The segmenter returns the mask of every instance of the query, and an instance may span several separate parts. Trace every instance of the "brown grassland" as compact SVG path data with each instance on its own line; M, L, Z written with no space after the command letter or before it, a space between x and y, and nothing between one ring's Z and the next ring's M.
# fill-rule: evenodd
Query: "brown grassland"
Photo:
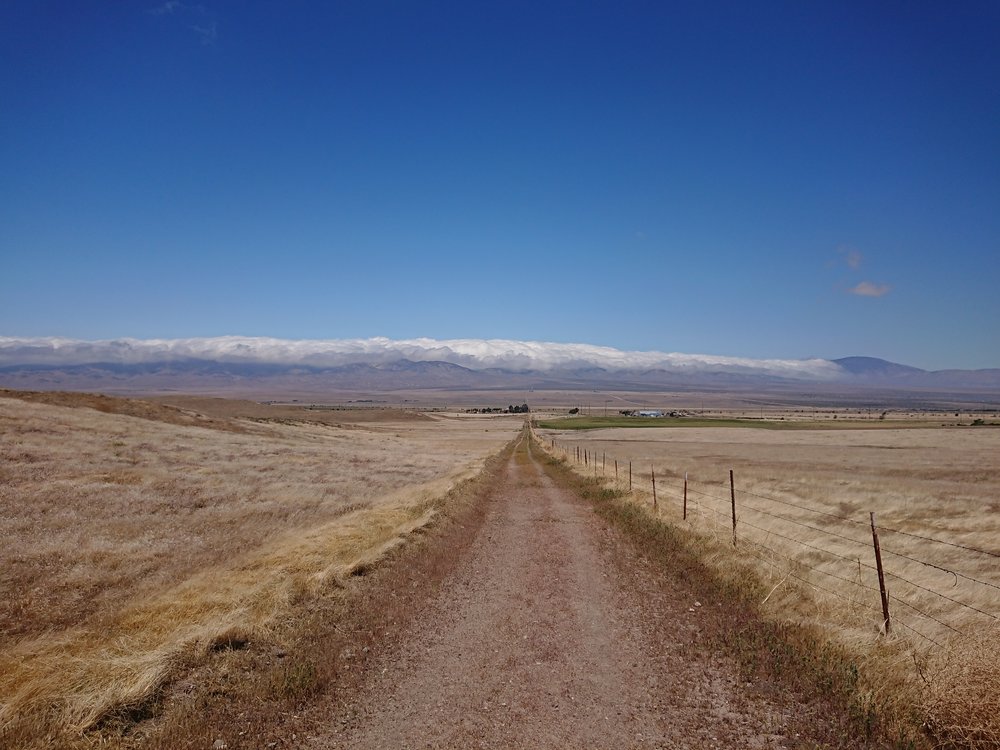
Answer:
M206 400L166 403L73 394L27 394L0 392L0 637L0 746L44 747L79 741L85 731L146 703L170 678L218 648L236 646L273 628L297 603L366 567L435 515L435 502L478 471L520 428L520 418L452 418L392 410L322 410Z
M809 624L853 655L861 676L858 703L898 723L901 735L927 729L941 746L1000 747L1000 598L1000 428L866 429L839 424L837 429L764 430L741 427L703 427L652 429L539 430L539 439L583 475L615 486L614 461L618 461L617 487L628 489L628 463L632 465L634 491L626 499L693 537L703 557L721 571L742 563L752 567L764 585L761 607L770 619ZM884 632L868 511L874 511L879 526L893 628L888 638ZM729 469L734 471L737 506L737 547L733 547ZM684 476L688 476L688 519L682 520ZM587 453L587 465L575 462L577 446ZM657 506L652 508L652 472L656 472Z
M130 737L136 722L181 689L178 676L202 673L223 655L235 665L274 655L258 647L282 633L328 628L325 605L448 507L442 500L466 485L521 428L522 417L280 404L175 395L146 400L66 393L0 392L0 748L131 746L149 735L156 747L172 747L173 738L210 730L197 722L202 699L215 702L218 717L256 700L252 689L241 700L211 696L225 676L204 679L203 696L187 695L181 728L151 722ZM620 507L615 513L649 529L650 544L681 544L772 622L800 624L845 655L841 670L857 710L904 746L929 734L940 747L999 747L1000 735L1000 428L958 427L918 413L901 422L834 420L788 411L799 429L694 426L681 429L538 430L538 438L561 467L576 469L583 489ZM867 512L878 514L894 628L884 633ZM259 690L302 695L315 680L281 655ZM734 470L738 512L738 544L733 548L728 471ZM684 477L689 481L688 516L682 520L681 501ZM788 645L764 639L744 654ZM589 453L586 466L571 459L577 446ZM653 511L651 472L656 472L657 506ZM634 490L628 493L628 462L632 463Z

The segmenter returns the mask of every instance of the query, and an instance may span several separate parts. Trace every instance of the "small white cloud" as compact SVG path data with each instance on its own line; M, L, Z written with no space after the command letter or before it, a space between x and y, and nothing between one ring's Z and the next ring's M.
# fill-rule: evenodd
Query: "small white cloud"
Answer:
M211 22L209 25L203 26L195 25L191 27L200 37L203 45L213 44L217 38L217 26L216 22Z
M179 0L168 0L161 5L150 9L147 12L153 15L168 15L173 13L184 6L182 4Z
M838 255L841 256L843 263L852 270L858 270L861 266L864 259L860 251L849 246L844 245L837 248Z
M885 284L877 284L866 281L862 281L850 290L850 293L857 296L872 297L881 297L885 295L890 291L891 287Z

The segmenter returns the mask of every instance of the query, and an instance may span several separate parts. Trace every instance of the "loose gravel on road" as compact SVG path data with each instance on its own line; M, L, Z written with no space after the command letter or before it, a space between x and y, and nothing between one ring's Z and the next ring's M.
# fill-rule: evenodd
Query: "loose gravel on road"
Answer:
M324 748L749 748L832 747L822 710L785 695L772 695L740 679L735 666L698 644L707 619L721 616L710 602L699 602L681 585L665 583L663 573L595 514L590 504L553 482L524 443L511 458L490 498L487 513L468 552L397 638L370 662L369 676L355 697L342 706L309 745Z

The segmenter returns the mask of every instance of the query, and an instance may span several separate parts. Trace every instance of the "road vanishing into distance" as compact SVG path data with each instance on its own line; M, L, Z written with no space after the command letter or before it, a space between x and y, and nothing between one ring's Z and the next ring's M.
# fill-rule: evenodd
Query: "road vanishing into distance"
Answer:
M741 678L735 664L704 646L708 633L726 626L724 606L698 600L685 584L668 574L594 511L593 505L552 480L525 437L505 466L489 496L483 521L456 564L390 644L382 644L357 692L330 712L329 721L313 723L310 748L736 748L859 747L858 739L845 736L845 720L826 705L803 703L779 685Z

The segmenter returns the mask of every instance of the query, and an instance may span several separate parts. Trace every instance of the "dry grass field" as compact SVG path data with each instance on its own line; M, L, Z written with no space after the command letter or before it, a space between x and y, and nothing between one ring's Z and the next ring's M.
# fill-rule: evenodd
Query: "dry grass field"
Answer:
M656 471L658 514L715 540L707 555L723 567L736 557L754 563L769 592L765 606L775 618L814 622L860 654L890 646L898 667L905 672L928 722L985 722L992 738L1000 738L995 701L983 701L982 695L1000 695L1000 450L1000 428L852 429L840 423L838 429L784 430L706 427L650 429L540 430L540 438L574 454L576 445L588 453L589 462L577 470L613 479L615 459L619 461L619 483L627 485L628 461L632 466L636 502L652 506L651 472ZM879 527L893 629L889 640L882 637L882 615L868 512L875 511ZM738 547L733 551L729 469L735 477ZM684 475L688 478L688 518L681 521ZM970 726L956 729L957 736L969 736Z
M116 712L141 705L170 676L216 646L237 643L265 630L299 600L336 582L392 547L410 530L427 522L441 497L517 433L520 418L428 418L400 411L328 412L215 403L213 408L86 396L0 393L0 678L0 736L17 746L44 746L61 731L83 731Z

